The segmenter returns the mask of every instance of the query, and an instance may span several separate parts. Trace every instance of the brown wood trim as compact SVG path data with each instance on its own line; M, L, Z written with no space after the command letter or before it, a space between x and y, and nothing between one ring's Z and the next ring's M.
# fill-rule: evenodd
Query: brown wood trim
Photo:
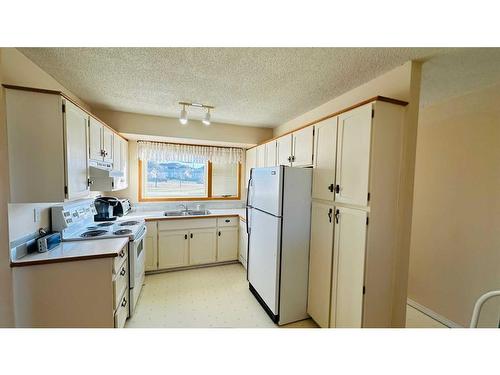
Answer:
M143 219L147 222L156 221L178 220L203 219L218 218L233 217L242 217L238 214L228 214L224 215L222 214L219 214L215 215L197 215L189 216L167 217L167 216L156 218L147 218Z
M241 176L242 164L238 162L238 178L237 182L238 186L238 195L231 197L212 197L212 163L208 162L207 172L208 196L206 197L189 197L149 198L143 198L142 183L143 169L142 160L138 159L138 202L165 202L186 201L229 200L241 200Z
M28 261L12 262L11 260L10 265L12 267L18 267L38 265L67 262L86 260L108 258L113 258L118 256L118 253L106 253L108 254L86 255L72 257L68 257L49 259Z
M3 88L9 89L34 92L47 94L58 95L69 101L87 114L100 122L109 129L115 134L124 140L129 141L121 135L113 128L100 119L95 115L85 108L83 107L62 91L53 90L38 88L31 87L21 86L6 84L2 84Z
M375 96L353 105L336 112L329 114L318 119L307 123L299 127L265 141L255 146L246 149L249 150L257 147L292 133L330 118L334 117L351 110L375 101L381 101L403 106L407 106L409 103L405 101L400 100L382 96Z

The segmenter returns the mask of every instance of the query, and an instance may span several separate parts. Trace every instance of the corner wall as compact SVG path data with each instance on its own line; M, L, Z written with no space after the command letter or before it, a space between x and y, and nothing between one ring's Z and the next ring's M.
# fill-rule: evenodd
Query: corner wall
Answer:
M409 298L452 321L463 326L469 326L475 300L486 291L500 288L500 127L500 85L495 85L425 107L420 112L415 178L415 187L410 259ZM480 322L481 326L497 327L500 314L500 301L492 300L485 305Z

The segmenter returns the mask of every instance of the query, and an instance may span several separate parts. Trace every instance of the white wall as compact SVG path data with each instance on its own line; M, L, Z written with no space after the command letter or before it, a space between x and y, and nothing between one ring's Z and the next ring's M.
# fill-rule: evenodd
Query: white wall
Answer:
M500 84L431 105L420 110L415 179L415 189L410 261L409 298L462 326L469 325L474 303L481 294L494 289L500 289ZM485 307L481 322L483 326L496 327L500 316L500 300Z

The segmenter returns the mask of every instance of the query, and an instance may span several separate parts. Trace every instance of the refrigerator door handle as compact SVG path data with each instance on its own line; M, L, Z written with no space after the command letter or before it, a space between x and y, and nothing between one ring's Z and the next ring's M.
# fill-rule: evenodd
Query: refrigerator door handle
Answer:
M247 206L249 205L250 190L252 178L250 177L248 181L247 188L246 207ZM251 171L250 174L251 176Z

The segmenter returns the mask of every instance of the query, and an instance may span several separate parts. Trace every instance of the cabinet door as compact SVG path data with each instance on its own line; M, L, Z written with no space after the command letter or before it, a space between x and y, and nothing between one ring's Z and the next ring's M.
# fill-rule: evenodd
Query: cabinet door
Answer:
M224 227L218 229L217 246L217 261L223 261L238 260L238 227Z
M336 293L332 293L332 306L331 325L334 327L351 328L361 328L362 324L364 272L366 238L366 211L341 207L336 207L336 219L334 239L334 266L332 290L336 290Z
M95 160L103 160L102 151L102 128L103 128L102 124L92 117L90 117L89 132L89 155L90 159Z
M332 278L333 244L333 218L334 208L332 204L312 202L311 223L310 254L309 272L308 301L307 312L314 320L318 325L324 328L328 328L330 323L331 284Z
M292 166L297 167L312 166L313 162L313 140L314 126L309 126L305 128L293 133L293 139Z
M339 202L363 206L367 206L367 200L369 176L372 112L372 103L343 114L339 116L336 175L337 191L335 195L335 200Z
M336 152L337 128L337 117L335 117L321 122L315 125L314 142L314 159L312 197L314 198L332 201L334 200L335 172Z
M67 199L72 199L84 197L88 195L90 190L88 182L88 137L87 133L88 129L88 122L89 116L84 112L70 102L66 102L65 123L66 159L66 171Z
M245 187L248 191L248 184L250 177L250 173L252 168L256 167L256 148L253 148L246 151L245 166Z
M152 271L158 269L158 251L157 230L156 228L158 223L154 222L146 222L147 230L147 235L145 239L146 250L145 257L145 271Z
M119 138L120 140L120 171L124 174L121 178L121 188L125 189L126 188L128 187L128 141L119 137L115 136L115 138Z
M261 145L256 147L256 167L260 168L261 167L265 167L266 159L265 149L265 145Z
M292 135L290 134L281 137L276 140L277 146L277 165L282 165L289 166L291 165L292 147Z
M158 238L158 268L162 269L186 266L189 264L188 249L188 231L160 231Z
M114 134L111 130L104 126L102 128L103 140L102 147L103 145L104 155L104 161L111 162L113 162L114 154L113 146L114 140Z
M113 157L113 170L117 170L120 171L121 169L121 138L118 136L113 136L113 148L114 152Z
M271 141L273 142L266 143L265 146L265 166L267 167L271 167L276 166L276 141Z
M209 229L194 229L190 231L189 238L189 264L192 265L212 263L216 261L216 240L215 229L207 228Z

